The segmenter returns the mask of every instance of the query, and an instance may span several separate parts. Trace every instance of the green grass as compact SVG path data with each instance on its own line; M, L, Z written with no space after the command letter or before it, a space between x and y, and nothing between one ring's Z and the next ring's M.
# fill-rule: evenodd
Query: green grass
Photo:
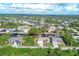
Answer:
M34 46L35 44L35 37L33 36L26 36L28 37L24 37L23 40L24 40L23 45L28 46Z
M67 50L55 49L51 49L49 48L45 49L39 48L35 49L25 48L11 48L7 47L9 48L4 48L0 49L0 56L78 56L79 54L79 50Z
M47 43L45 43L44 46L52 47L51 46L53 45L49 42Z
M4 34L0 36L0 45L2 46L6 45L7 47L8 42L8 38L9 40L11 36L10 35L12 34Z

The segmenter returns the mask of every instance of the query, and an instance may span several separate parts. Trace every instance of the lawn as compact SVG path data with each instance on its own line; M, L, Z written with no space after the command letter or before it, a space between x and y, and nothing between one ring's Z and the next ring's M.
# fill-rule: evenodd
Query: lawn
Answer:
M61 50L60 48L58 49L52 49L48 48L44 49L40 48L33 49L27 48L14 48L6 47L8 48L4 48L0 49L0 56L78 56L79 54L79 50L74 50L76 49L72 50Z
M26 46L34 46L35 44L35 37L33 36L27 36L23 38L23 42L24 40L23 45Z

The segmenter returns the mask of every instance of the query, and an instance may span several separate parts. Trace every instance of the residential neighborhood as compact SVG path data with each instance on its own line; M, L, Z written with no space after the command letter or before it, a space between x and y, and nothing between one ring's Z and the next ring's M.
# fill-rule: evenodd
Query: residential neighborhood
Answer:
M78 18L70 16L70 17L67 18L69 19L65 19L64 15L63 17L59 16L46 16L48 17L43 16L39 17L41 16L20 16L16 17L12 16L2 16L4 17L0 17L1 18L0 21L0 48L10 47L13 48L28 48L35 49L39 48L38 49L40 48L45 49L49 48L54 49L59 48L57 49L61 48L63 50L67 50L71 49L72 50L74 48L78 50L79 46L79 31L78 27L79 23L78 25L79 20L75 20L75 19L79 19ZM72 22L69 20L73 19L73 21ZM51 19L51 20L49 19L50 17ZM20 19L18 18L21 17Z

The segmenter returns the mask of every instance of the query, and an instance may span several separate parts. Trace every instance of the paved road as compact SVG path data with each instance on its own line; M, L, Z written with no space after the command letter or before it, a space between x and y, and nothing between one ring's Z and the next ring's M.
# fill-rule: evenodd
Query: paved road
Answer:
M20 46L16 48L33 48L31 49L36 48L50 48L48 47L44 47L32 46ZM79 50L79 47L61 47L62 50L70 50L68 49L72 50L75 49ZM55 49L55 47L50 47L51 49Z
M38 48L43 48L41 49L50 48L48 47L44 47L32 46L19 46L15 48L29 48L33 49ZM61 47L62 50L70 50L68 49L73 50L74 49L79 50L79 47ZM57 49L54 47L49 47L52 49ZM2 48L1 46L0 48Z
M0 34L10 33L15 34L28 34L25 32L0 32Z

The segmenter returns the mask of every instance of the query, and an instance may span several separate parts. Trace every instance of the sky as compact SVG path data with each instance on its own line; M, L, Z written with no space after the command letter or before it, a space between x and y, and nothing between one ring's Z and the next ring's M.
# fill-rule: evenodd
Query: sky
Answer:
M79 3L0 3L0 14L35 14L48 15L79 15Z
M0 3L78 3L79 1L79 0L0 0Z

